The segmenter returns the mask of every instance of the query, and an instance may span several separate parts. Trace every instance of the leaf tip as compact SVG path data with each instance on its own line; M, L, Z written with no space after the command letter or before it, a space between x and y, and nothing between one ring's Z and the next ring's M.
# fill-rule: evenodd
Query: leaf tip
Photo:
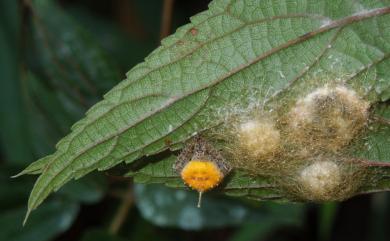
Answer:
M24 170L20 172L10 177L10 178L14 178L12 179L17 178L26 174L26 171Z
M30 209L32 208L28 207L26 214L23 221L22 225L24 228L30 215L32 210Z

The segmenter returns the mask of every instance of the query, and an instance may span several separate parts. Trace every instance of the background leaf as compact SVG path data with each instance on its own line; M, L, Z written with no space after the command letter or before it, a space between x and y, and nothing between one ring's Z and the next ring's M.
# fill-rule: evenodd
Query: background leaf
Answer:
M292 223L297 224L302 217L302 205L278 205L277 211L283 212L285 216L275 215L276 209L272 209L272 205L262 204L262 208L251 207L235 200L228 200L209 196L205 196L202 202L202 208L198 209L195 205L198 197L196 193L183 190L179 190L169 189L159 185L138 185L135 187L136 203L144 218L160 226L175 226L183 229L196 230L207 228L214 228L226 226L234 226L240 224L260 222L266 225L276 216L275 222L279 225L282 223ZM286 212L281 211L284 207Z
M105 92L120 79L119 72L116 65L113 62L100 47L90 34L87 32L71 18L58 8L56 4L51 1L43 0L31 1L31 5L34 15L34 26L36 31L37 50L41 55L43 72L44 71L53 78L50 78L71 97L75 97L88 96L93 97L101 95ZM46 68L47 63L53 63L53 68Z
M14 209L10 209L1 215L0 220L0 224L2 228L2 232L0 234L0 240L21 241L41 241L50 240L61 232L65 231L69 228L76 216L78 209L76 204L68 201L65 202L51 201L42 206L42 207L30 221L30 223L23 228L19 225L22 221L25 212L25 208Z
M2 103L0 107L0 119L2 130L0 135L1 141L1 151L0 168L0 190L2 194L0 198L0 216L2 232L0 236L0 240L51 240L70 228L78 214L81 204L92 204L101 201L106 192L107 186L106 180L100 176L91 176L81 181L67 186L57 194L44 206L24 229L20 226L26 209L25 205L34 180L30 178L15 179L11 180L10 176L26 164L31 162L39 156L46 155L54 150L53 146L69 129L70 125L76 121L86 109L80 103L70 104L69 99L58 89L53 88L53 83L44 73L54 67L51 62L47 62L43 72L37 67L43 55L35 53L33 55L34 41L28 41L31 33L27 26L26 16L24 6L20 1L0 2L1 19L0 24L0 54L2 87L0 96ZM99 52L97 45L88 45L84 44L83 51ZM25 57L28 53L34 59L28 68ZM90 98L95 102L97 97L90 94ZM44 164L43 163L40 167L34 170L39 173ZM115 67L110 66L109 70L115 72ZM65 23L60 19L56 23ZM56 26L56 31L60 30L60 26ZM96 49L89 50L89 46ZM70 24L68 29L73 29ZM95 68L90 70L96 72ZM29 46L25 49L25 44ZM46 228L50 226L50 231Z
M66 194L58 194L46 203L41 208L25 227L21 226L26 209L25 204L32 186L31 177L27 183L22 179L14 180L9 178L10 174L16 169L2 166L0 173L0 192L4 194L0 196L0 208L2 211L0 214L0 225L1 229L0 236L0 240L23 241L40 241L51 240L69 228L75 219L78 213L79 207L78 201L80 198L75 199L71 196ZM71 192L75 195L87 195L77 191L81 189L74 188ZM96 193L95 189L89 188L88 193ZM77 182L76 186L81 186ZM94 202L98 201L95 198Z
M20 55L18 45L21 41L20 36L20 18L19 5L16 0L9 3L2 1L0 4L0 45L2 48L0 52L0 73L2 73L0 93L0 100L2 104L0 106L0 123L2 127L8 127L3 129L0 133L1 143L4 150L7 162L11 162L16 164L23 165L32 161L31 154L31 147L27 137L29 133L23 128L27 125L27 120L25 112L26 110L23 105L23 97L18 93L22 92L22 87L19 61Z

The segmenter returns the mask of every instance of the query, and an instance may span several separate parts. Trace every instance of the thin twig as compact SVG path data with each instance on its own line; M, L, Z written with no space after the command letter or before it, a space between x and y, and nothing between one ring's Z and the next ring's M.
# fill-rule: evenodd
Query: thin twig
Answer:
M109 232L112 234L117 234L120 229L124 223L126 219L128 213L133 204L133 188L131 184L129 184L129 186L116 213L109 227Z
M160 36L160 40L169 35L171 30L172 16L173 10L174 0L164 0L163 7L162 17L161 24Z

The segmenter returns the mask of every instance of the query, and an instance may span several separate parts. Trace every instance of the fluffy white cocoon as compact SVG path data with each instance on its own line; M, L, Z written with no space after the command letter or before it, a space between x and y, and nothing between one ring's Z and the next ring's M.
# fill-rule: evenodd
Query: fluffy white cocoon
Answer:
M276 153L280 146L280 132L275 127L273 123L267 120L260 120L256 119L254 120L250 120L246 122L240 124L238 128L238 142L240 146L244 149L246 154L250 157L257 159L261 159L266 158Z
M303 98L297 101L296 105L292 108L288 116L289 130L292 139L297 143L310 150L317 150L321 149L336 152L351 141L356 135L365 125L368 119L368 112L369 104L358 96L356 92L343 86L331 87L325 86L312 92Z
M360 116L367 116L369 104L360 99L356 92L347 88L344 86L338 86L333 88L326 86L321 88L317 89L298 101L296 105L292 110L291 113L294 118L291 119L292 122L290 123L292 127L297 127L301 123L306 123L311 122L317 117L316 113L321 106L318 106L318 100L329 98L333 99L337 97L344 104L348 107L353 107L355 112L356 110ZM348 124L340 118L340 126L342 127Z
M340 167L335 163L331 161L317 161L306 167L300 172L299 180L304 192L308 194L308 199L315 200L327 200L331 198L334 192L338 187L341 184L342 180L340 171Z

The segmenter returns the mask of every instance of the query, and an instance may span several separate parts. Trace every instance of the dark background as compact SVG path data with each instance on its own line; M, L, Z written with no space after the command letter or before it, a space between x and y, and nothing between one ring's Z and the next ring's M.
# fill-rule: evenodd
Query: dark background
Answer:
M207 9L208 0L169 0L92 0L28 1L0 0L0 186L0 241L91 240L123 241L128 240L227 240L234 241L253 240L286 241L299 240L303 241L350 240L382 241L389 240L390 196L384 193L356 197L342 203L310 204L290 204L258 203L246 200L232 199L211 194L205 197L204 211L195 211L198 219L183 214L195 207L196 195L192 192L177 191L154 185L147 186L133 185L131 180L120 176L127 168L123 165L108 172L92 174L76 182L72 182L48 199L32 216L25 227L21 226L27 202L35 177L23 177L16 179L9 178L35 160L54 151L55 143L69 132L70 126L84 115L86 110L100 99L102 95L125 77L125 73L145 57L158 46L161 38L180 26L189 22L189 17ZM184 197L181 203L169 198L176 195ZM160 200L169 200L162 204ZM237 209L241 212L239 219Z

